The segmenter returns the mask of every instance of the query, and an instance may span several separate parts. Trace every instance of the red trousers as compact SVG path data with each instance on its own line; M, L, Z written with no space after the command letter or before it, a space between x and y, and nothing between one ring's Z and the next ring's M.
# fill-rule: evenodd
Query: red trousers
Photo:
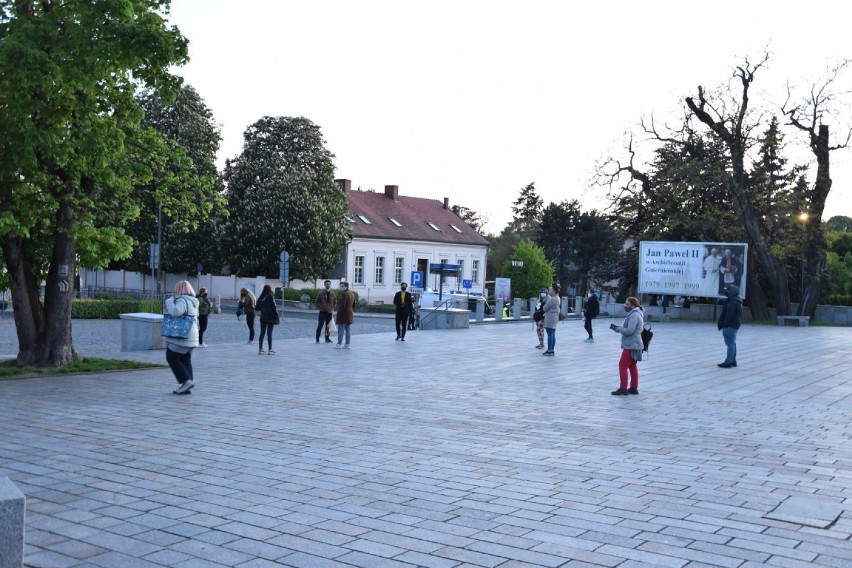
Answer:
M638 389L638 379L639 379L637 362L632 358L630 350L623 349L619 363L620 389L628 389L628 369L630 374L630 389Z

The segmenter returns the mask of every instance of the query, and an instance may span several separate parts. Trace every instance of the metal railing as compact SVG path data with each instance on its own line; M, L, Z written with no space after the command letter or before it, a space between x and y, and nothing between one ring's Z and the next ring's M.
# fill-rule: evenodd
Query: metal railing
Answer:
M453 302L453 298L449 297L433 308L431 310L425 317L418 318L419 324L417 329L427 329L426 325L437 318L440 312L444 314L452 307ZM420 312L421 308L418 308L418 312Z

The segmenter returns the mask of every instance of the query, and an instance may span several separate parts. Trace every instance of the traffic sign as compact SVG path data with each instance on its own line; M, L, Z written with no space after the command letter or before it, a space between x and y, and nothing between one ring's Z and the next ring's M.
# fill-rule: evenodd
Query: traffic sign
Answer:
M413 287L418 287L418 288L423 286L423 272L419 271L411 271L410 286Z

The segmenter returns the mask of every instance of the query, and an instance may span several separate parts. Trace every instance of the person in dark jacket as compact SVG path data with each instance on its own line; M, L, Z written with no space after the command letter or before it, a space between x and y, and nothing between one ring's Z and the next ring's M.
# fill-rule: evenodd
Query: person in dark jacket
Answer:
M594 343L592 324L592 320L598 316L600 311L599 302L594 289L590 287L588 294L586 305L583 315L584 315L584 327L589 337L584 341L587 343Z
M722 368L729 368L737 366L737 359L736 338L738 330L741 325L742 305L742 301L739 295L739 288L735 285L731 285L725 290L728 298L724 306L720 315L717 327L722 332L727 351L726 357L723 363L717 365Z
M258 354L266 354L273 355L277 353L272 347L272 340L273 328L279 321L278 311L271 285L267 284L263 289L261 295L257 298L255 306L260 315L259 351ZM268 350L265 352L263 347L264 335L267 339Z
M396 293L393 299L393 303L396 307L395 314L396 336L396 340L405 341L405 337L409 318L414 309L412 295L407 292L407 283L403 282L400 287L400 291Z
M246 288L242 288L240 292L240 298L238 306L246 317L246 323L249 330L249 338L246 342L247 345L253 344L255 333L254 327L256 298L252 292ZM238 319L239 317L239 310L238 312Z
M317 294L315 302L318 312L318 321L316 331L316 343L320 343L320 336L325 326L325 343L331 343L329 326L336 308L337 298L335 294L331 289L331 280L324 280L324 289Z

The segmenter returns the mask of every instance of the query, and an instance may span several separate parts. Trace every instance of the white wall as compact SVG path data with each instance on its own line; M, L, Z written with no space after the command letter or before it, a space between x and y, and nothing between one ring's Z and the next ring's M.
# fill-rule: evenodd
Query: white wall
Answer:
M402 281L411 283L411 272L417 269L418 259L427 259L429 263L440 263L441 259L446 259L448 264L463 264L463 272L458 278L447 277L444 284L444 290L462 290L462 279L472 279L472 268L474 259L479 261L479 275L470 292L482 292L485 280L487 246L462 245L417 241L392 241L388 240L356 238L347 247L345 266L346 278L352 290L358 292L360 298L365 299L370 303L391 303L394 295L399 289L399 283L395 281L395 264L397 257L402 259ZM363 283L355 283L355 259L360 256L364 259L363 274ZM381 283L376 281L377 258L384 258L384 277ZM425 274L426 285L438 290L439 285L439 275Z

